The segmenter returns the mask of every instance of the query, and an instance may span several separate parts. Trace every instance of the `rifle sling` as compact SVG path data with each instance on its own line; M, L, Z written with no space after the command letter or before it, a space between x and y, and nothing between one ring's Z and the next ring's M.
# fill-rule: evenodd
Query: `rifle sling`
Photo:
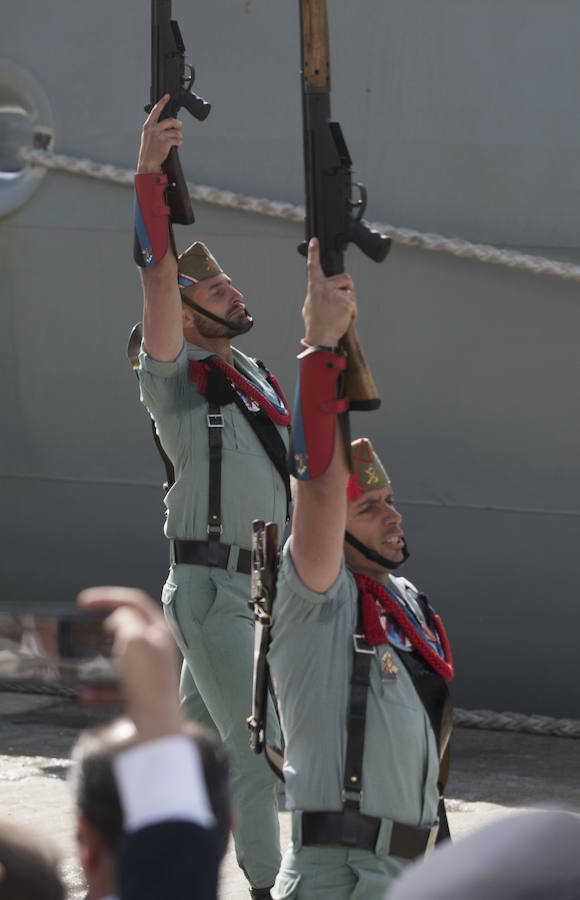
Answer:
M416 650L408 652L402 651L397 655L411 676L415 689L426 711L435 737L441 759L447 746L451 731L448 707L450 713L450 694L446 683L443 678L431 669Z
M407 652L401 651L398 656L410 675L418 695L425 708L436 739L440 757L440 766L438 778L439 799L438 808L439 828L435 844L451 838L444 800L444 794L449 768L449 742L452 728L453 712L450 694L445 680L427 665L417 651Z

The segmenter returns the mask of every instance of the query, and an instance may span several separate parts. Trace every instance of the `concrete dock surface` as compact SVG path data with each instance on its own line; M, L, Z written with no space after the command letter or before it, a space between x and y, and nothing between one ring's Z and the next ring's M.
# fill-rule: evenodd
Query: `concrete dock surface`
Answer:
M49 838L61 849L63 873L70 891L70 900L82 900L85 888L75 853L73 808L66 778L70 763L70 749L81 729L106 719L108 712L83 709L72 700L49 695L0 693L0 818L31 826L36 832ZM447 794L449 818L452 836L457 839L492 821L525 809L552 807L564 807L580 813L580 741L572 738L463 728L456 728L452 741L452 762ZM249 893L230 846L221 871L220 900L247 900ZM291 815L284 810L284 798L280 795L280 814L282 849L289 842Z

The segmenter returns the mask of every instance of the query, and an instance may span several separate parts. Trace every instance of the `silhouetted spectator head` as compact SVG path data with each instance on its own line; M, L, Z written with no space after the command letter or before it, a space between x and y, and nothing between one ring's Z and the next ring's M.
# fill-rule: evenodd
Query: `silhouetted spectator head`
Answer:
M77 811L77 837L80 861L89 885L97 879L103 883L103 895L115 892L114 856L123 831L123 816L112 763L115 756L136 743L135 726L129 718L122 717L106 725L85 730L74 745L72 753L73 764L70 777ZM200 752L210 803L216 819L216 830L222 855L225 851L230 833L231 817L228 762L224 748L206 729L196 723L184 723L183 730L196 744Z
M432 900L580 900L580 818L570 812L553 810L515 814L485 827L454 843L443 843L427 857L407 870L389 893L389 900L418 900L423 897Z
M65 889L59 873L57 856L49 845L41 843L33 833L13 823L0 822L0 900L65 900Z

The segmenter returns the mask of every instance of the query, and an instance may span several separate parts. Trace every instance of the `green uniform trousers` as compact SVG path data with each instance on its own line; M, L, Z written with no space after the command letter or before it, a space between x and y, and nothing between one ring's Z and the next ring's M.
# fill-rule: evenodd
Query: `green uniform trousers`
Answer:
M263 756L254 754L249 748L249 731L245 721L251 711L251 700L254 636L253 615L249 608L250 577L233 571L196 566L172 565L162 596L165 614L185 659L181 688L182 705L187 718L203 723L218 733L229 753L234 806L240 817L240 823L234 834L237 861L253 887L268 887L273 884L280 865L280 846L276 779ZM268 719L272 740L280 746L274 709L270 708Z
M352 900L384 900L394 882L410 864L410 861L391 856L381 851L381 837L380 833L376 852L331 845L301 846L300 813L293 813L292 842L284 855L280 871L271 894L273 900ZM390 843L390 830L386 829L388 839L385 844Z

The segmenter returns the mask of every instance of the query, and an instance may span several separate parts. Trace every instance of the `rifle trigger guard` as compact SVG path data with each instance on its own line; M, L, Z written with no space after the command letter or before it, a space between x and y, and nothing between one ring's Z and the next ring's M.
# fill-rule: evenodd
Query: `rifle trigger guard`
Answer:
M349 205L352 210L357 210L356 214L354 218L357 222L361 220L367 205L367 191L365 186L362 183L356 182L352 185L359 189L360 194L360 198L358 201L350 200Z
M183 80L184 91L190 92L195 79L195 71L194 67L189 64L184 63L184 69L189 69L189 78L187 81L187 76L184 75Z

